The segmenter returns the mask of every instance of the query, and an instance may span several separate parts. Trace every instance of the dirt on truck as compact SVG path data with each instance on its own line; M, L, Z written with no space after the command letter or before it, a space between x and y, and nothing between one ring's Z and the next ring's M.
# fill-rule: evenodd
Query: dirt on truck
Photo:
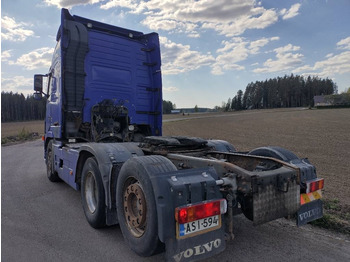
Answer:
M44 141L44 155L48 180L52 182L64 181L74 189L80 191L83 210L87 221L94 229L119 224L123 235L130 248L140 256L149 256L164 250L168 261L190 261L210 257L224 251L227 242L234 239L233 231L235 215L243 213L255 226L284 217L295 216L297 225L301 226L323 216L322 190L324 186L324 179L317 176L315 166L306 158L300 158L292 152L279 146L263 146L247 151L239 151L229 142L220 139L206 139L189 136L163 136L161 60L158 33L147 34L102 23L78 16L72 16L66 9L62 9L61 24L56 37L57 42L49 73L34 75L35 99L47 98Z

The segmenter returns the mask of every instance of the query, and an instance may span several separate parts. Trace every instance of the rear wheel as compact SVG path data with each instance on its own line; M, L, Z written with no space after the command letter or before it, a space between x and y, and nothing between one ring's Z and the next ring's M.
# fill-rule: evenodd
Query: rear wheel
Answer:
M129 159L123 166L118 177L117 190L117 206L118 220L124 237L130 248L136 253L141 256L150 256L158 252L163 250L164 245L160 241L158 235L158 228L157 209L153 189L150 178L151 174L175 171L176 167L166 158L159 156L146 156Z
M84 211L86 218L90 225L94 228L100 228L106 226L105 196L103 184L101 176L97 162L94 157L91 157L86 160L82 173L81 186L81 195L82 203Z
M46 151L46 159L47 175L48 179L52 182L57 182L61 181L61 180L58 175L58 173L54 170L54 166L53 149L53 142L54 141L50 140L47 146Z

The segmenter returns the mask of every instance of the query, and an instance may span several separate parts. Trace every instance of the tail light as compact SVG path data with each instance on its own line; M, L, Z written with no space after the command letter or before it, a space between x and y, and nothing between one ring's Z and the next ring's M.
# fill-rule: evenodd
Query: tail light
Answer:
M192 204L180 207L175 208L175 217L176 221L180 224L182 224L190 222L204 218L222 214L226 213L227 209L227 203L225 199L220 199L218 200L208 201L197 204L192 205Z
M323 189L324 185L324 179L322 178L318 178L320 179L316 179L311 181L306 182L306 193L309 193L314 192L318 190Z

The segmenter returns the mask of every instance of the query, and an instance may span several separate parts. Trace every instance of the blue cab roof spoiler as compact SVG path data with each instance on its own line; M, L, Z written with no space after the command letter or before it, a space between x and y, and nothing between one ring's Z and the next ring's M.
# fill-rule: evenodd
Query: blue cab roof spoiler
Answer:
M115 26L88 19L86 18L74 15L72 16L67 9L63 8L61 10L61 24L58 30L56 37L56 41L59 41L61 37L62 33L62 26L66 20L74 21L82 24L89 28L100 31L103 31L107 33L114 34L127 37L134 38L138 39L143 37L145 35L141 32L140 32Z

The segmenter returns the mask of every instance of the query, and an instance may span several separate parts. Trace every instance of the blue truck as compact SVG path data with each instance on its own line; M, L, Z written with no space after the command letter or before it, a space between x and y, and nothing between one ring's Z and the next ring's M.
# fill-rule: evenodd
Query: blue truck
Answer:
M233 239L235 216L242 213L256 225L284 217L294 217L299 226L323 216L321 189L325 181L317 177L315 167L306 159L302 159L286 149L268 146L255 149L249 152L237 152L233 145L225 141L178 136L174 137L162 136L162 95L161 60L158 33L147 34L102 23L70 14L67 9L62 9L60 26L56 37L57 43L48 74L34 75L34 96L38 99L47 97L44 144L44 154L48 179L53 182L63 181L81 193L82 206L88 223L95 228L119 224L125 240L131 249L141 256L149 256L165 250L165 258L170 261L192 261L212 256L225 250L226 242Z

